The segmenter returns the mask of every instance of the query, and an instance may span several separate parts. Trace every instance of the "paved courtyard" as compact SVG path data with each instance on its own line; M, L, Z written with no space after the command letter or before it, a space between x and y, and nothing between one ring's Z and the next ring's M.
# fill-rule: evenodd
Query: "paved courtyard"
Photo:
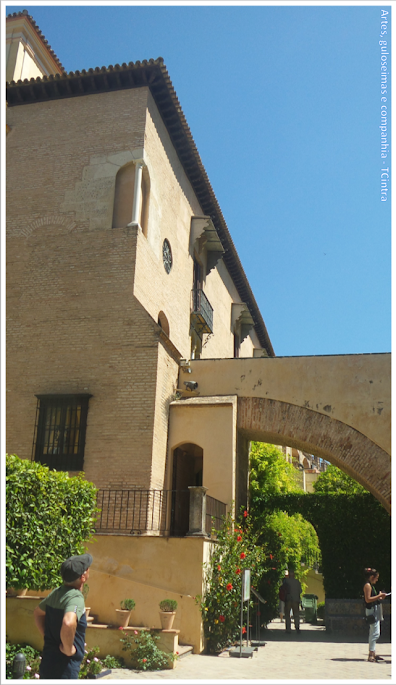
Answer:
M252 658L233 658L227 653L219 657L203 655L189 655L177 662L176 668L172 670L153 672L139 672L126 669L117 669L102 679L115 681L121 679L152 681L164 679L171 681L224 681L228 680L243 681L311 680L316 683L329 680L338 681L346 680L367 681L391 680L391 643L380 640L377 644L377 654L383 657L383 661L376 663L367 663L368 645L364 638L329 637L323 627L302 623L300 632L286 633L278 618L269 625L267 630L262 631L261 639L267 643L259 647Z

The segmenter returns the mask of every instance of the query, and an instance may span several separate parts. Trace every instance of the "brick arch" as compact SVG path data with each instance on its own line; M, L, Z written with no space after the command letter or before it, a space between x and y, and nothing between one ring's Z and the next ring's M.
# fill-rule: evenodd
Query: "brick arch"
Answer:
M323 458L340 468L370 491L381 503L389 513L390 509L390 455L357 430L333 418L306 408L276 400L260 398L242 397L238 399L238 431L250 440L264 441L274 444L291 446Z

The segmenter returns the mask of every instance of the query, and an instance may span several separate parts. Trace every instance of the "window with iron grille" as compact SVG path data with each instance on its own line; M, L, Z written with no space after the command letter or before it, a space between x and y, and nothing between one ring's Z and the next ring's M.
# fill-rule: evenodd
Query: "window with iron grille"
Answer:
M61 471L79 471L83 469L85 439L86 431L89 394L70 394L68 395L37 395L38 400L35 439L35 445L33 451L35 461L41 462L50 468Z

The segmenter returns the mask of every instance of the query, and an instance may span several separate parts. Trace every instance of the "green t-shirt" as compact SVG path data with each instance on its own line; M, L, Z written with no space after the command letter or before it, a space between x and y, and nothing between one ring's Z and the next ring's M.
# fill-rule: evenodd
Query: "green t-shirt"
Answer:
M63 614L69 612L76 613L78 621L84 613L85 607L83 594L75 588L63 585L54 590L45 598L39 603L39 606L42 611L46 611L46 607L51 607L54 609L62 610Z

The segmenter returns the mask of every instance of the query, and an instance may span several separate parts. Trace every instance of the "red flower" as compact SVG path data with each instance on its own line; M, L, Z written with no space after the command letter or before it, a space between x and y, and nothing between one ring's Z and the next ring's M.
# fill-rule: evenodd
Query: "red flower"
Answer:
M237 568L236 570L236 574L240 574L241 571L240 568Z
M224 623L225 621L225 617L224 615L220 615L219 618L220 622Z
M117 629L122 630L123 630L123 627L120 627Z
M239 536L238 534L237 539L238 542L242 540L242 538L240 534Z
M143 658L142 661L144 663L148 660L145 658Z
M271 553L269 556L271 560L273 559L273 555Z
M243 627L242 630L242 634L245 634L247 632L245 627Z
M243 516L246 518L248 515L248 513L245 509Z
M228 583L226 587L227 590L230 591L233 589L233 585L230 583Z
M219 564L217 567L218 572L219 571L221 570L221 566Z
M243 559L247 556L246 555L243 551L240 555L240 559L244 560Z

